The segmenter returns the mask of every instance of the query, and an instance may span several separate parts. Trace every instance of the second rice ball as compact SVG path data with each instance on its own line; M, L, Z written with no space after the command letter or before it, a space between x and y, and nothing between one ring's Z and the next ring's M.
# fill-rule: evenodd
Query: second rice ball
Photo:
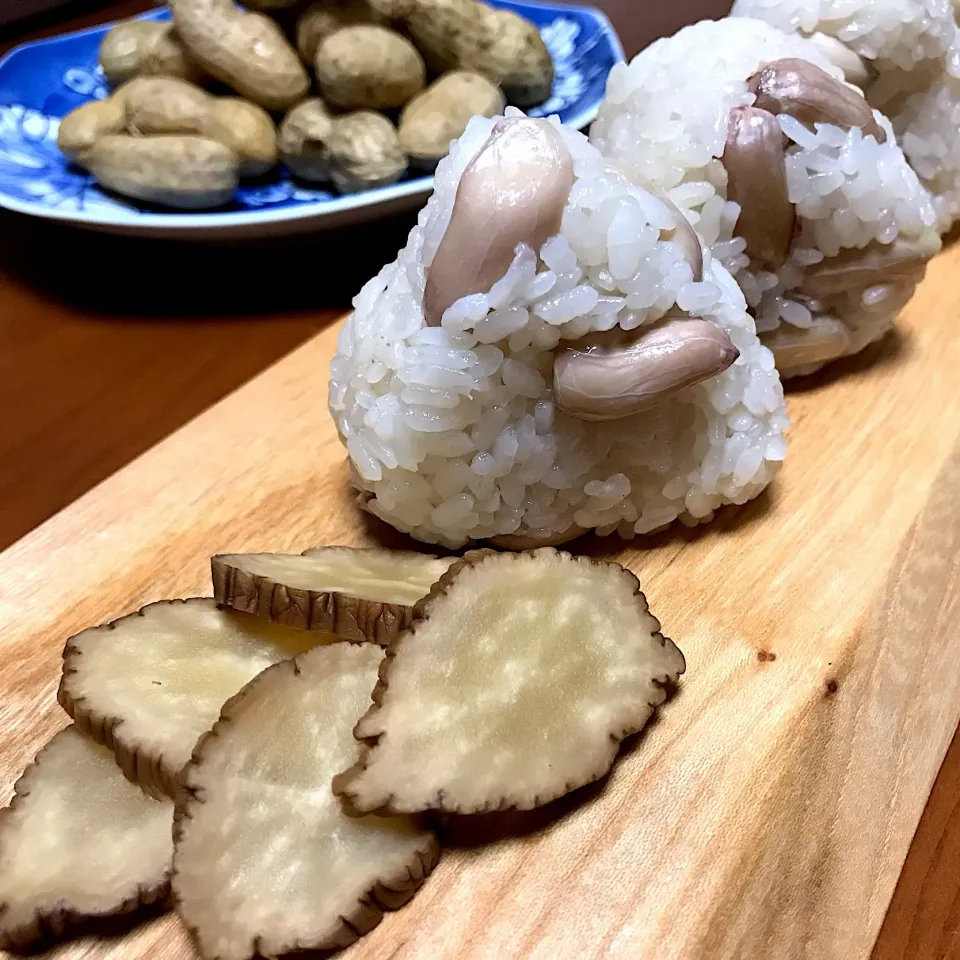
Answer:
M905 159L887 118L871 107L814 42L749 18L733 18L701 22L652 44L628 65L615 66L591 138L602 154L661 191L683 211L707 247L734 274L754 315L761 340L773 350L782 376L809 373L837 357L855 353L887 332L924 273L926 262L940 247L931 198Z

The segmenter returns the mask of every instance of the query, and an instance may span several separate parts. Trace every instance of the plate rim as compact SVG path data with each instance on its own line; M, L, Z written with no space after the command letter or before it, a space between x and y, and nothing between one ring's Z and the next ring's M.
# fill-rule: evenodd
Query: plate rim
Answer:
M227 227L240 228L299 220L318 219L395 201L429 195L433 188L433 175L426 175L413 180L321 201L308 201L299 205L276 209L265 207L259 209L215 212L165 212L139 211L135 217L109 216L103 211L66 211L10 196L0 191L0 208L29 216L87 227L120 228L133 232L141 229L155 233L167 230L179 232L202 232ZM0 71L16 55L25 51L103 32L122 22L170 17L169 6L162 6L130 18L123 18L20 44L7 51L0 59ZM584 14L594 20L609 44L617 62L626 62L626 55L618 34L604 11L589 5L520 0L521 5L553 10L566 9ZM567 125L581 131L596 119L600 104L598 100L567 121Z

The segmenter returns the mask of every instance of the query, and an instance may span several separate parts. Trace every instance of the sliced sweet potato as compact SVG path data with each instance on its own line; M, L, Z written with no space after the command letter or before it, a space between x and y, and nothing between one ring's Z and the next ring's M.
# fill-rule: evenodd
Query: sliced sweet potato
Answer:
M435 836L411 818L348 817L329 787L333 773L355 760L360 750L350 731L369 701L383 653L377 646L336 643L268 668L227 704L212 731L201 739L183 776L184 788L175 813L174 900L203 957L237 960L304 950L326 950L345 946L377 924L384 910L397 908L409 898L435 864L439 851Z
M169 871L173 847L171 835L172 803L153 800L122 776L110 751L85 739L73 725L54 736L16 782L12 804L0 813L0 949L20 949L61 934L85 920L123 915L166 899L169 892Z
M623 567L546 548L519 554L474 551L450 569L418 607L414 625L389 645L371 707L354 728L367 749L353 766L334 779L333 787L357 812L406 813L434 809L460 813L533 808L602 776L610 768L622 738L641 729L665 696L664 685L675 680L686 667L680 650L660 633L660 624L650 613L636 577Z
M218 607L214 600L197 598L149 604L137 613L85 631L67 641L58 700L86 735L112 749L123 772L152 796L175 796L180 771L189 758L198 738L215 723L223 703L266 667L332 638L325 635L293 630Z
M218 555L211 559L215 599L226 606L292 627L328 632L350 641L371 641L384 645L412 623L412 606L425 596L454 560L409 552L336 546L313 549L301 555L263 553Z

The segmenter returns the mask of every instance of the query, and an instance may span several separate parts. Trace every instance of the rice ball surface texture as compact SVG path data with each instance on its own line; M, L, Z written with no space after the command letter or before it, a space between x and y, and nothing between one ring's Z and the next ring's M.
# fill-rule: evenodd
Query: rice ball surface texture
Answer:
M947 0L736 0L731 16L759 18L784 30L811 36L835 65L843 70L848 81L862 88L868 101L890 118L907 159L933 197L939 231L946 232L960 216L960 50L954 5Z
M926 261L940 248L932 202L897 144L889 120L868 105L814 42L757 20L730 18L700 22L652 44L629 64L614 67L591 139L607 159L623 165L638 179L665 193L693 224L705 246L735 276L754 315L761 340L773 350L782 376L809 373L838 356L855 353L887 331L923 276Z
M907 97L895 117L895 127L901 140L904 152L913 168L932 195L937 217L938 228L943 233L947 232L960 217L960 79L952 72L955 68L951 59L951 66L938 72L925 88Z
M466 222L460 216L470 191L465 185L506 121L475 117L438 167L434 192L397 259L365 285L341 334L331 369L329 401L365 509L420 540L456 547L485 538L510 547L561 542L587 530L631 536L657 530L678 519L691 525L708 520L721 504L745 502L760 493L776 474L785 453L786 410L773 356L758 340L742 294L730 275L699 243L679 212L608 165L586 138L551 119L534 121L511 109L507 119L523 125L542 124L571 164L553 235L508 248L505 268L491 281L482 268L467 278L490 285L450 302L450 269L431 273L432 266L455 263L443 241L456 240L465 223L474 230L466 260L478 249L494 249L518 222L511 212L511 192L526 189L516 182L498 184L503 212L491 220L475 210ZM653 350L619 354L626 364L590 386L575 384L578 396L559 397L560 357L593 360L605 341L655 345ZM618 378L642 369L637 395L656 393L647 409L615 419L584 419L592 402L617 405L622 399ZM701 361L722 341L730 346L719 372L705 377ZM673 353L669 331L699 325L699 334ZM540 209L534 225L540 230L547 214ZM699 365L698 383L684 376ZM506 170L516 158L500 157Z
M763 20L787 33L818 34L836 39L865 60L875 62L877 72L888 72L895 68L909 72L925 61L942 59L952 45L954 30L952 0L735 0L730 15Z

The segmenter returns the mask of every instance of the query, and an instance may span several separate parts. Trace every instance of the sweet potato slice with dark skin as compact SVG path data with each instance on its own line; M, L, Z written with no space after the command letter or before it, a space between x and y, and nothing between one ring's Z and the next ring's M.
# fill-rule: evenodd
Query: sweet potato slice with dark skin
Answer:
M389 645L371 706L353 732L367 747L355 764L334 779L334 789L355 812L406 813L429 810L463 813L534 808L598 778L609 770L622 738L641 729L666 696L664 686L676 680L686 666L676 645L661 635L659 622L651 615L636 577L623 567L545 548L518 554L474 551L449 570L418 607L414 626Z
M73 725L53 736L17 781L11 805L0 812L0 949L23 949L63 934L92 920L124 916L148 905L162 904L168 896L170 863L173 849L171 830L173 807L170 802L151 799L123 776L109 750L84 738Z
M216 721L223 703L266 667L333 638L327 635L290 629L218 607L212 599L199 598L150 604L138 612L71 637L65 646L63 675L57 699L87 737L112 749L124 774L153 797L176 796L179 774L199 739Z
M425 596L454 560L412 552L333 546L314 549L300 555L266 553L217 555L211 560L214 595L219 603L273 622L301 629L323 631L353 642L373 642L385 645L412 622L413 605Z
M349 817L329 787L332 775L356 758L360 748L350 732L369 700L383 653L377 646L341 643L325 646L267 669L225 706L220 720L198 745L184 773L184 791L177 803L173 889L176 907L205 959L246 960L258 955L273 957L294 951L335 949L348 945L377 924L386 909L396 909L411 897L437 861L439 847L433 834L413 818Z

